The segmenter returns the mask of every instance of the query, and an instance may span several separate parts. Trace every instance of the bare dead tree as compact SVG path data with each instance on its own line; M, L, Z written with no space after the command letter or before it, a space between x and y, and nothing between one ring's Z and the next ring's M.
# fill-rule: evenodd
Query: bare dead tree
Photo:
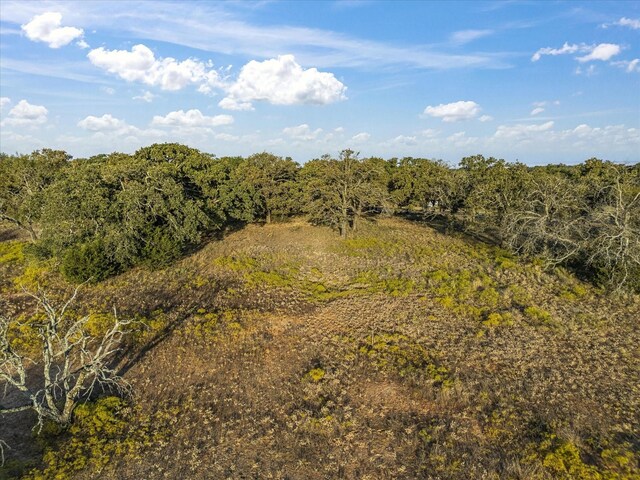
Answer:
M523 201L521 207L511 212L506 216L503 228L503 242L514 252L528 256L537 256L542 257L548 267L560 264L577 255L581 250L585 233L585 219L582 213L584 209L579 195L566 180L550 176L543 176L531 180L531 190Z
M591 231L590 240L586 246L588 264L599 268L606 274L609 285L616 291L622 290L627 284L634 281L638 282L637 276L640 275L640 186L625 184L621 173L617 172L614 182L606 187L605 197L609 199L593 211L589 220Z
M64 426L70 423L74 408L82 398L87 398L96 386L121 392L126 391L128 386L111 365L126 333L126 328L132 321L118 318L114 307L113 322L101 335L92 336L86 328L91 316L84 316L78 319L69 314L69 308L77 296L79 286L71 296L58 307L45 292L27 293L35 299L42 314L25 320L11 319L0 315L0 379L3 383L4 397L11 393L19 398L19 405L10 407L0 406L0 416L30 410L37 414L37 426L41 427L46 418ZM38 359L29 358L15 347L11 332L22 328L34 331L38 340Z
M4 448L10 448L7 444L7 443L0 439L0 467L4 466L5 459L4 452Z

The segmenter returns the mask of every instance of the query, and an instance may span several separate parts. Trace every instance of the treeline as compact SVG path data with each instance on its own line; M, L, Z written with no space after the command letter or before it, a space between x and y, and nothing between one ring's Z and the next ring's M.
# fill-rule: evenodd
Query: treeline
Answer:
M98 281L136 265L160 266L169 263L206 237L229 226L252 222L265 222L305 214L312 223L332 226L344 237L357 228L360 219L401 211L439 220L448 227L476 233L518 254L537 258L549 266L562 264L574 268L597 283L616 289L640 290L640 164L627 166L592 158L577 166L551 165L537 168L478 155L464 158L455 169L438 160L415 158L390 159L360 158L352 150L344 150L337 159L327 155L300 166L291 160L263 152L249 157L216 157L179 144L157 144L140 149L132 155L115 153L74 160L64 152L46 149L27 155L0 155L0 218L26 230L32 239L31 251L40 257L59 257L62 273L71 281Z

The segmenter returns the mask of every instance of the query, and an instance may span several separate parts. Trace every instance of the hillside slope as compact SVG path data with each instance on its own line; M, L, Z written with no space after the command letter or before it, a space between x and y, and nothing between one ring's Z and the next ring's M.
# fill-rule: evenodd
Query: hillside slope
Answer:
M214 478L361 479L416 478L639 478L640 372L638 361L640 302L638 296L610 297L562 270L546 274L536 265L523 263L499 249L439 233L428 226L397 219L383 219L374 224L363 224L353 238L342 240L332 231L301 222L246 227L208 245L164 270L152 271L137 269L83 290L81 302L94 311L106 311L116 304L121 315L142 317L150 328L139 333L121 366L134 394L125 405L114 399L81 409L76 429L48 441L52 453L29 478L98 478L105 479ZM6 259L3 265L5 305L19 305L20 297L9 278L26 274L19 260ZM20 454L9 451L5 476L20 471ZM103 421L95 423L89 413L104 412Z

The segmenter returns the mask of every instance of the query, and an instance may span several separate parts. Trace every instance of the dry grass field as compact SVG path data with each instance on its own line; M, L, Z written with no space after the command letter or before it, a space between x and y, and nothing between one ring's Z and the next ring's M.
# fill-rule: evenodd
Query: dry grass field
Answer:
M51 427L34 436L30 414L0 419L0 436L10 444L0 478L59 479L418 479L640 479L640 328L640 297L610 296L561 269L546 273L538 264L524 262L499 249L461 237L441 234L427 225L391 218L361 225L354 237L342 241L333 231L301 221L245 228L228 234L162 270L136 269L101 283L83 287L79 307L98 316L117 306L120 315L138 318L145 323L133 333L119 366L133 393L126 399L103 396L78 407L74 426L62 433ZM48 264L24 257L22 241L5 228L0 246L0 307L15 316L32 310L20 288L39 284L63 296L69 288Z

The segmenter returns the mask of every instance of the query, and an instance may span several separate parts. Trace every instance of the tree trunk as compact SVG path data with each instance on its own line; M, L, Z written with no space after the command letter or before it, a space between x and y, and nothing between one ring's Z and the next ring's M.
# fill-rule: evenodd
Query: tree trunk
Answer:
M347 233L348 223L346 219L342 219L340 225L340 234L342 238L346 238L347 237Z

